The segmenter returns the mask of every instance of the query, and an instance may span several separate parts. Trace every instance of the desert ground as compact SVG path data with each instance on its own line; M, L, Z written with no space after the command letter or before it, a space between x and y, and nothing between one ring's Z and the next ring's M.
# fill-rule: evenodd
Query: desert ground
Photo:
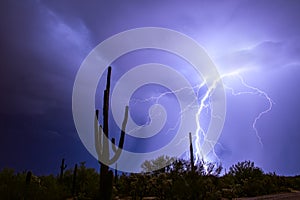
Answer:
M296 191L298 192L286 193L281 194L267 195L257 197L245 198L238 198L235 200L284 200L288 199L289 200L300 200L300 191Z

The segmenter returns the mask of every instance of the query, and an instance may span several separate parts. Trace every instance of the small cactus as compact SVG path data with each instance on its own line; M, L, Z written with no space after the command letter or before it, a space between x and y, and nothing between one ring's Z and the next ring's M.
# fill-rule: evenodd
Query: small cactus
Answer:
M72 188L72 195L75 196L76 194L76 185L77 171L77 167L78 167L76 163L75 166L73 173Z
M190 131L189 135L190 145L190 160L191 166L191 170L193 173L195 169L194 162L194 156L193 151L192 136Z
M23 198L24 200L29 199L31 198L29 198L30 192L30 185L32 177L32 172L30 171L29 170L26 174L25 184L24 193L24 198Z
M115 170L114 179L116 185L118 181L118 176L117 163L115 165Z
M65 165L65 159L63 158L61 163L60 170L60 181L62 181L63 177L64 171L67 167L67 165Z
M26 175L26 185L29 185L31 181L32 176L32 172L30 171L28 171Z

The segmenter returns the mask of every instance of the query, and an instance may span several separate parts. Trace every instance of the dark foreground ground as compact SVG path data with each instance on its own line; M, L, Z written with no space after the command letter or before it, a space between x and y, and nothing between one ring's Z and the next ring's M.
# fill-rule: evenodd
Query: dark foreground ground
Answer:
M236 198L233 200L300 200L300 191L294 191L296 192L286 193L279 194L267 195L257 197L243 198ZM155 200L158 198L154 197L145 197L141 199L144 200ZM128 198L116 198L116 200L129 200L133 199L130 197L126 197ZM221 199L224 200L228 200L225 198Z
M300 200L300 191L296 191L298 192L286 193L281 194L267 195L257 197L245 198L238 198L235 200Z
M267 195L257 197L243 198L235 198L232 200L300 200L300 191L294 191L296 192L286 193L279 194ZM141 199L144 200L156 200L159 198L153 197L145 197ZM114 199L117 200L130 200L133 198L129 197L119 198L118 197ZM222 198L222 200L227 200L226 198Z

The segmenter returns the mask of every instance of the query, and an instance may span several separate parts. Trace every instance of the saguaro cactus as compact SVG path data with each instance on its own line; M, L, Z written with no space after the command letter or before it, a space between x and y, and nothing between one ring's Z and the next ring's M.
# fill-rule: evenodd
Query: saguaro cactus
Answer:
M29 199L30 187L30 185L32 177L32 172L30 171L29 170L26 174L25 184L24 195L24 200Z
M61 163L60 170L60 181L62 181L63 177L64 170L67 168L67 165L65 165L65 159L63 158Z
M32 172L30 171L28 171L26 175L26 181L25 179L26 185L29 185L31 181L32 176Z
M117 163L115 165L114 181L116 185L118 181L118 176Z
M106 84L106 88L104 92L103 111L103 127L98 125L99 116L99 112L100 111L96 110L94 125L95 131L95 145L96 151L98 155L98 159L100 164L100 195L101 199L111 199L112 194L113 172L109 170L108 166L116 162L119 158L121 154L124 143L126 126L128 119L128 106L125 107L125 112L124 119L122 125L120 140L119 139L118 149L115 144L116 143L115 138L112 138L111 143L112 149L115 154L110 159L109 143L110 145L109 138L108 118L109 116L109 99L110 87L111 71L111 67L108 67L107 79Z
M75 196L76 194L76 185L77 171L77 164L75 164L75 167L73 173L72 188L72 195Z
M193 147L192 142L192 136L190 131L189 135L190 145L190 157L191 167L191 171L194 171L195 170L194 161Z

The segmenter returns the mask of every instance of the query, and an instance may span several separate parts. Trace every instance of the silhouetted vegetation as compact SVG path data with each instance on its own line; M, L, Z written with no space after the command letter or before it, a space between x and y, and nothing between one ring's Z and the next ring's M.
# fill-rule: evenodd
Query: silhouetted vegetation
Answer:
M300 190L300 176L290 177L279 176L274 173L265 173L252 162L248 161L240 162L232 166L226 174L220 176L222 169L221 165L211 163L199 162L194 167L192 171L190 161L180 159L161 169L153 172L144 172L137 174L125 174L119 175L118 180L113 183L112 199L141 199L144 197L152 197L158 199L218 199L225 198L230 199L238 197L247 197L285 192L289 192L293 190ZM85 163L81 162L72 169L66 169L61 180L61 175L36 176L30 171L25 171L21 173L16 173L11 169L3 169L0 173L0 199L50 199L100 199L99 188L99 173L94 169L90 168L86 168ZM162 162L168 162L173 159L163 156L154 160L144 162L143 167L150 168Z

